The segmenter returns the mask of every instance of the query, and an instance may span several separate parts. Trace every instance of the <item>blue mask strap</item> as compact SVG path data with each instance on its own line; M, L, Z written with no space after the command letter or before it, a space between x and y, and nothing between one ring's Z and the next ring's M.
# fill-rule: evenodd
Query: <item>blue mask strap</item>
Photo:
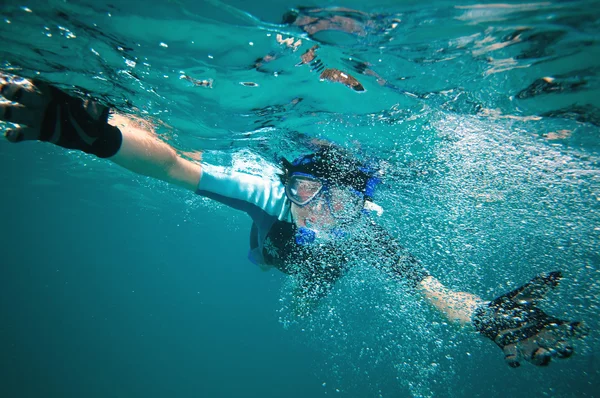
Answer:
M376 177L370 177L367 181L365 189L365 197L369 198L373 198L374 193L377 186L381 181L382 180Z

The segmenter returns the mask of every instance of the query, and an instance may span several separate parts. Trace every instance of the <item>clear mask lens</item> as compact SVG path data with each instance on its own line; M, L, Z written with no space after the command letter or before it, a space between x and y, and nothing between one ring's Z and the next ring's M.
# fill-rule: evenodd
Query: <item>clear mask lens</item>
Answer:
M355 218L362 209L364 204L364 201L361 194L354 192L346 187L333 187L328 189L329 206L333 217L339 221L348 221Z
M293 174L290 178L286 186L286 194L292 202L300 206L304 206L316 197L320 193L323 188L323 185L321 181L311 176L300 174Z

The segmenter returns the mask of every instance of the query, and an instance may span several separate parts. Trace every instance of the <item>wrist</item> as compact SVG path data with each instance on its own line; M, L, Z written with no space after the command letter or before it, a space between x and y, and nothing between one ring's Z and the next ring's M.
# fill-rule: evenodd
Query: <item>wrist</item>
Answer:
M103 132L93 143L90 147L89 151L85 152L95 155L100 158L109 158L115 155L120 149L123 139L122 134L119 128L108 123L103 127Z

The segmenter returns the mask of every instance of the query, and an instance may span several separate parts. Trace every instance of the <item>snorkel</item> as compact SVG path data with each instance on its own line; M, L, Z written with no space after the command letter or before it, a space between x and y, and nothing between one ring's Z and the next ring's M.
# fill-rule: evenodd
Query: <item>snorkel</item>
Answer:
M282 158L284 173L281 177L283 182L286 186L286 194L289 200L296 205L295 210L310 206L313 201L317 201L328 206L331 214L336 223L332 228L315 228L307 219L300 224L298 219L293 220L299 228L296 237L296 243L303 245L313 243L317 237L325 235L335 238L346 236L345 226L359 218L363 214L368 214L373 210L380 216L383 210L372 201L377 186L381 181L379 172L353 158L345 151L340 148L332 146L321 147L316 153L299 157L292 162ZM345 207L350 210L345 212L342 220L336 210L340 207Z

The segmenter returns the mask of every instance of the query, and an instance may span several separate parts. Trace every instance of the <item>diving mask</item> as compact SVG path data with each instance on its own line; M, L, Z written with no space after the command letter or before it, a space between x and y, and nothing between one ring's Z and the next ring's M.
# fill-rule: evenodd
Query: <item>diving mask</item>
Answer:
M291 201L299 206L304 206L314 199L323 189L323 184L321 180L305 173L294 173L289 179L286 185L286 194L290 201Z
M307 206L312 202L325 202L332 216L340 221L354 218L363 208L369 210L375 210L379 215L380 212L372 208L374 206L381 210L381 208L370 201L366 200L363 194L350 187L332 185L323 180L306 173L296 172L289 177L286 186L286 194L290 201L301 207Z

